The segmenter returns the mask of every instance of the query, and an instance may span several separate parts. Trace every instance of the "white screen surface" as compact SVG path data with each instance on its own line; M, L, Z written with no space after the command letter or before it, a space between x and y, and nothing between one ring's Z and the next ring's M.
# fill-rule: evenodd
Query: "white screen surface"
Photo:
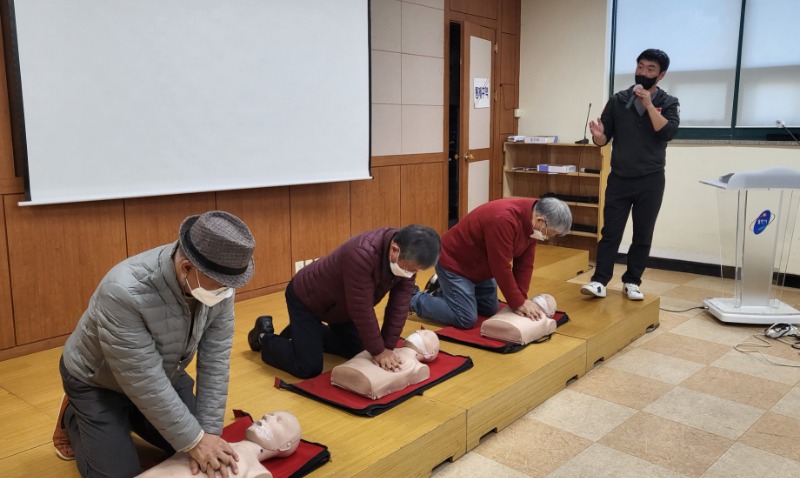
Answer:
M370 117L368 0L70 0L16 0L16 26L27 149L31 205L365 179L369 177Z

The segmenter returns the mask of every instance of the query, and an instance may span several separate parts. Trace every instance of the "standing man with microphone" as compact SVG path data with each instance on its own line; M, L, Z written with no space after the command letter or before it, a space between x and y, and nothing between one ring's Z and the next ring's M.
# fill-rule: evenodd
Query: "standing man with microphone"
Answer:
M639 287L649 256L653 233L665 189L665 164L667 143L675 137L680 121L679 100L656 86L666 74L670 61L666 53L656 49L647 49L638 56L635 77L636 85L615 94L607 103L599 119L588 123L593 142L600 147L613 140L611 168L605 193L604 222L598 247L595 272L590 282L580 289L582 294L597 297L606 297L606 284L612 279L614 262L628 218L631 213L633 221L633 239L627 255L627 269L622 278L623 292L631 300L643 300L644 296Z

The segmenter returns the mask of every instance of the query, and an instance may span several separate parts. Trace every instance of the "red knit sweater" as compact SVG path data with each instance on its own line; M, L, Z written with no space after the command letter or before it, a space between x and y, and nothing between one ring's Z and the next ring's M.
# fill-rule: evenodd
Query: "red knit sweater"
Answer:
M508 304L513 308L521 306L527 298L533 267L535 248L537 241L530 237L533 233L532 212L536 199L509 198L491 201L476 208L442 236L442 249L439 264L453 272L476 282L495 278Z

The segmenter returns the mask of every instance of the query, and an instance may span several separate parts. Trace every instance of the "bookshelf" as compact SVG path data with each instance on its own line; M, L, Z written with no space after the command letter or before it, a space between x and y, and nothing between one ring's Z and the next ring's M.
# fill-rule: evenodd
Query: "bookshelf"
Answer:
M508 143L504 144L504 170L503 193L504 197L531 197L540 198L549 193L555 194L570 205L573 216L573 229L567 236L549 241L554 245L589 250L590 259L594 259L603 223L603 210L605 189L610 166L610 145L603 146L550 143ZM561 165L573 165L577 171L566 173L555 173L537 172L536 168L538 164ZM598 172L581 172L587 170L593 170Z

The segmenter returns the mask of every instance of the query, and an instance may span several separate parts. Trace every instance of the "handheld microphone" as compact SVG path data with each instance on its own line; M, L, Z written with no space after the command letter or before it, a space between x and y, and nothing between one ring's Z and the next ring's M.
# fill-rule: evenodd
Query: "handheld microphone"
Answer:
M795 142L799 145L800 145L800 140L796 137L792 133L785 125L784 121L779 119L775 122L777 127L781 127L787 131L787 132Z
M639 84L636 84L631 92L629 99L627 102L625 106L626 109L630 109L633 105L636 98L635 92L639 90L643 89L643 86Z
M587 130L588 124L591 108L591 103L590 101L588 108L586 122L585 121L584 135L583 139L576 141L575 144L589 144L589 140L587 137Z

